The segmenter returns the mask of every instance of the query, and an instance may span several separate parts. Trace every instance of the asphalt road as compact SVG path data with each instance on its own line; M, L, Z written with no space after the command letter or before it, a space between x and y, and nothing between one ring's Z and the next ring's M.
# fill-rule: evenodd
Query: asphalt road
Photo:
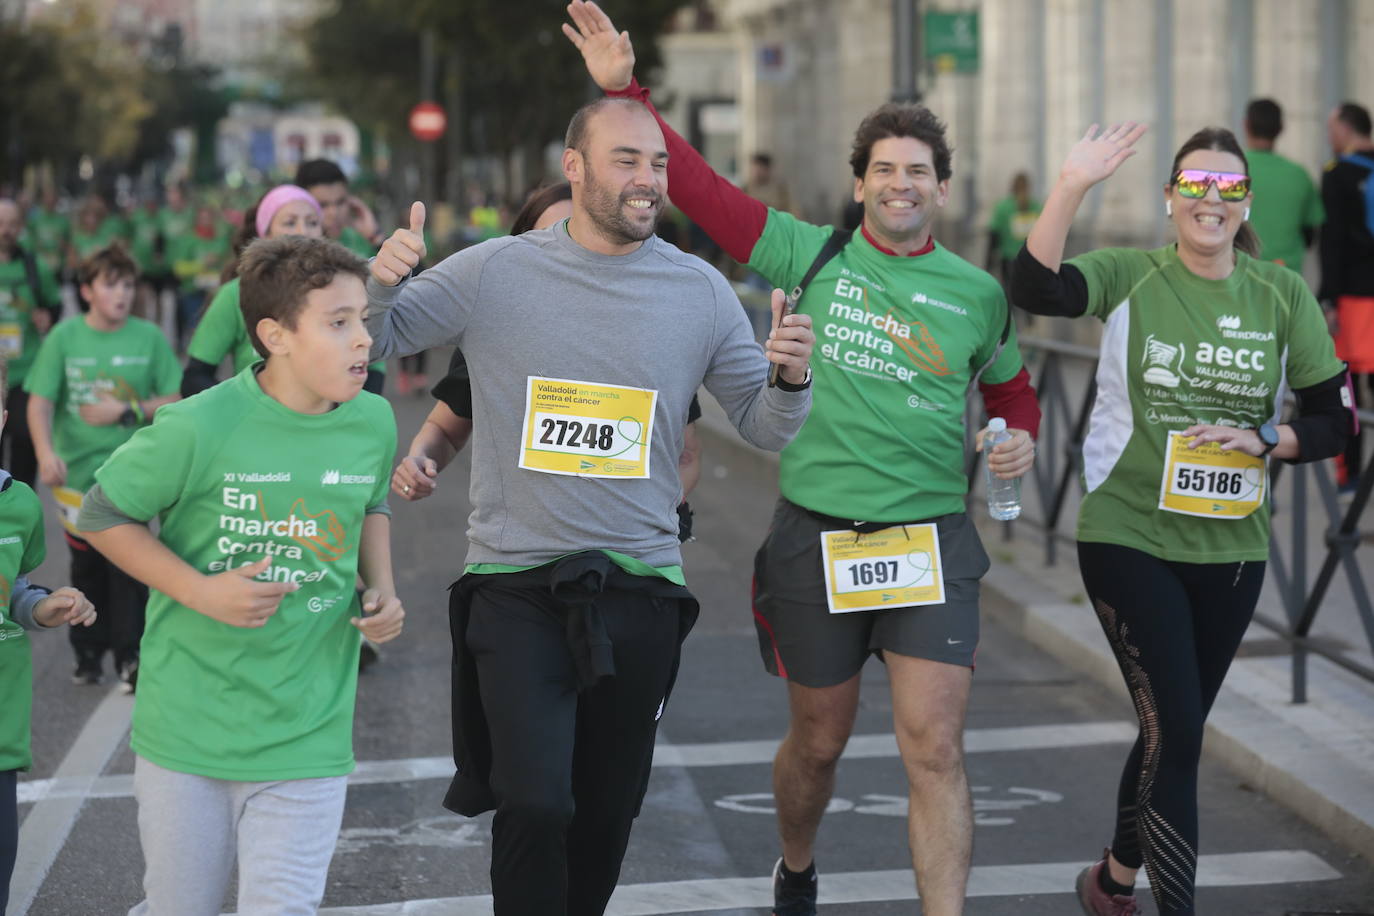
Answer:
M771 810L769 761L787 720L783 684L762 672L747 601L752 556L770 515L777 484L772 467L740 450L708 440L703 480L695 496L698 540L685 547L685 566L704 611L688 643L676 693L662 724L657 765L611 913L764 913L770 901L767 876L778 853ZM449 774L446 587L461 567L468 500L465 456L445 473L436 496L420 504L395 504L394 550L399 590L409 612L406 633L361 680L355 734L358 766L330 875L324 912L360 916L488 913L489 816L468 821L439 806ZM968 915L1076 914L1072 877L1108 840L1118 772L1133 733L1130 708L985 619L968 722L968 767L978 821ZM35 767L21 786L21 854L10 912L49 916L123 913L140 898L141 860L126 733L131 701L112 689L71 686L71 652L61 637L35 638ZM1201 782L1202 824L1201 913L1221 914L1374 913L1374 869L1214 765L1204 764ZM859 719L817 850L824 913L859 914L918 913L906 844L904 779L891 734L891 705L883 669L876 661L867 668ZM50 558L35 579L54 586L65 578L66 550L54 525L49 533ZM431 402L394 396L403 448Z

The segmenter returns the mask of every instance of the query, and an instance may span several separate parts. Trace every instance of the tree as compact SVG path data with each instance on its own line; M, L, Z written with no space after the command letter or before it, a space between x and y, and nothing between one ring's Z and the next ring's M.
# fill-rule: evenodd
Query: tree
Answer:
M343 114L385 136L408 143L405 121L410 108L420 99L420 34L428 29L434 35L438 59L458 62L458 71L449 75L460 88L465 154L485 153L508 158L518 148L534 152L561 136L572 112L595 93L577 53L558 29L566 14L564 0L416 0L403 13L384 0L337 0L302 30L312 84ZM656 70L661 60L657 38L672 15L692 0L609 0L604 5L617 24L632 31L641 75ZM445 162L456 158L446 149Z
M106 40L97 15L88 7L77 6L61 18L44 19L27 26L9 23L0 24L0 85L8 87L0 96L0 121L9 140L0 164L0 180L17 181L28 163L51 161L62 174L84 154L96 159L121 159L132 153L138 144L139 125L153 109L142 93L143 70L128 49Z

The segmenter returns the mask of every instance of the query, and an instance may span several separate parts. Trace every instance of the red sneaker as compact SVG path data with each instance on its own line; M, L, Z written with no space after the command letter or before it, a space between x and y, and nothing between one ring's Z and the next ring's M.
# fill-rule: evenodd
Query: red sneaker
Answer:
M1104 850L1103 858L1096 863L1086 868L1079 874L1076 884L1077 896L1084 913L1088 916L1136 916L1138 911L1136 898L1132 895L1109 895L1102 887L1099 879L1101 870L1106 868L1109 850Z

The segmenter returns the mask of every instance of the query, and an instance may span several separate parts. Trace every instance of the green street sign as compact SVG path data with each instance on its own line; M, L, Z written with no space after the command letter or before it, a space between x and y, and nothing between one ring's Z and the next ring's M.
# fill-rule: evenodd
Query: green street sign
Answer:
M933 64L937 72L977 73L979 67L978 13L974 11L952 12L925 11L923 33L925 58Z

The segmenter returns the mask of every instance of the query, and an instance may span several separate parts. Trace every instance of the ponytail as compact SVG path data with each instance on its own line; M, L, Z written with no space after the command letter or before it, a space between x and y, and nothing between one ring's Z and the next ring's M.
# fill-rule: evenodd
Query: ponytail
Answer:
M1261 250L1261 242L1257 234L1248 221L1241 224L1233 240L1233 249L1241 251L1254 258L1259 259Z

